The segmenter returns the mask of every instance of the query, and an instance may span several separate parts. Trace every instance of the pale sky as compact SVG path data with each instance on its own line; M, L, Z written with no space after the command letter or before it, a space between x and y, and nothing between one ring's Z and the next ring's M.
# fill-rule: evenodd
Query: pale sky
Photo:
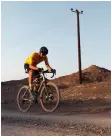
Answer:
M91 65L95 65L106 68L111 70L111 64L110 60L111 56L111 2L74 2L76 1L68 2L37 2L39 1L31 2L13 2L15 1L10 2L2 1L1 4L1 81L16 80L24 78L28 76L24 73L24 62L27 57L33 52L38 52L41 46L46 46L49 50L48 56L50 65L57 70L57 77L63 76L69 74L71 74L78 71L78 66L77 33L76 14L71 12L69 8L77 9L84 12L80 17L81 46L82 56L82 69L86 68ZM45 68L44 62L38 66Z

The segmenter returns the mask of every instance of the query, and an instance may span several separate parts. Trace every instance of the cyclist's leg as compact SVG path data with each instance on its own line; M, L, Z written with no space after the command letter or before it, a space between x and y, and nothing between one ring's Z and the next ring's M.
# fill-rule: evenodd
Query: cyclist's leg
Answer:
M32 102L33 103L37 103L37 96L35 92L34 94L34 85L32 88L32 84L34 75L34 70L29 70L29 90L31 94Z
M30 69L28 73L29 73L29 79L28 77L29 87L32 88L32 84L33 74L33 70Z
M33 70L30 69L28 64L24 64L25 73L29 74L28 75L28 77L29 89L32 100L34 99L33 96L32 91L33 93L32 82L33 74Z
M38 71L36 70L34 70L33 75L33 76L36 81L36 85L35 83L36 87L34 90L36 91L39 85L40 81L39 82L40 75Z
M25 73L29 74L28 75L28 81L30 88L32 84L32 82L33 70L32 71L29 67L29 64L24 64Z

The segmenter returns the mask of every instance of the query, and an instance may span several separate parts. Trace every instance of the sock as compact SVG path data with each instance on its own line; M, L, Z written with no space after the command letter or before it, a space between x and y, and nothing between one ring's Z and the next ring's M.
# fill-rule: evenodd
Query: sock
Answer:
M29 84L30 89L32 86L32 84Z

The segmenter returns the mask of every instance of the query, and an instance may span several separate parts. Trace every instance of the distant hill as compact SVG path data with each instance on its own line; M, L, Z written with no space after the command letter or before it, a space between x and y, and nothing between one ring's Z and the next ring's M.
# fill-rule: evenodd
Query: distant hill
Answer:
M14 85L27 84L28 80L27 78L23 78L25 79L17 80L12 80L4 82L1 82L1 85L4 86L10 86Z
M103 68L100 67L95 65L91 65L91 66L87 68L82 71L82 75L83 83L85 82L86 83L99 82L107 80L111 77L111 71L107 69ZM58 84L72 85L80 83L79 82L79 77L78 72L74 73L73 73L69 75L62 76L53 80L55 82ZM3 82L1 82L1 85L4 86L20 85L21 83L21 85L26 84L28 84L28 79L26 78L19 80L14 80Z

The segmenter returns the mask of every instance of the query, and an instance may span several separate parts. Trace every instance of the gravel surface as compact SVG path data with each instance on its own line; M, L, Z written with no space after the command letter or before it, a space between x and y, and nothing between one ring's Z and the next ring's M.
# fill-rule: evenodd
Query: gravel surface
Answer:
M37 134L37 136L40 135L47 133L47 136L53 135L62 136L88 136L86 135L95 136L111 136L111 114L108 114L104 116L97 114L99 115L76 115L68 116L42 115L30 114L26 113L24 114L17 112L5 112L2 110L1 122L2 124L2 136L21 136L25 134L26 134L30 136ZM21 130L23 131L20 131Z
M76 130L69 128L71 129L63 129L55 127L51 128L45 127L36 127L32 125L31 127L31 125L26 127L26 126L10 125L2 124L1 129L2 130L1 133L2 136L25 136L23 135L32 136L88 136L86 135L93 136L97 136L97 135L90 132L86 133L84 132L80 132Z

